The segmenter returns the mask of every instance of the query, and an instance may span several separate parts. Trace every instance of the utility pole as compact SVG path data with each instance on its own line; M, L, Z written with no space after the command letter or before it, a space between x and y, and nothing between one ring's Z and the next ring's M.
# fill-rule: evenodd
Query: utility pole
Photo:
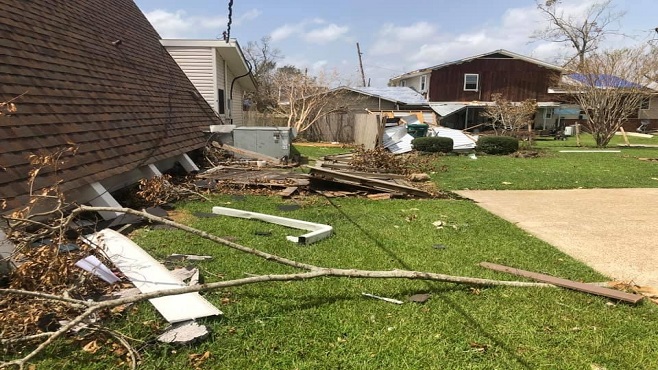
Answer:
M360 70L361 74L363 87L366 87L366 83L364 71L362 61L362 52L361 52L359 43L358 42L356 43L359 61Z

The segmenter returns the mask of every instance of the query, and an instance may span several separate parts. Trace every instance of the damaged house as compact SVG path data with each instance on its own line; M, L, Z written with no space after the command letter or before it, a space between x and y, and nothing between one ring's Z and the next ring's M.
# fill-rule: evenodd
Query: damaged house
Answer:
M431 107L438 115L442 126L458 129L465 129L487 122L479 113L488 105L492 104L492 94L501 93L503 97L514 102L519 102L529 99L536 99L538 106L538 111L535 117L534 127L548 129L555 127L559 119L561 105L556 94L549 92L549 88L558 81L564 71L561 67L505 50L502 49L441 64L411 72L393 78L389 81L389 85L413 87L428 97Z
M0 14L1 49L0 56L0 101L14 100L17 111L0 116L0 198L8 202L7 210L23 205L29 196L28 176L31 166L28 156L32 154L49 154L71 143L78 147L77 154L64 157L56 172L49 168L40 174L35 185L35 190L62 180L61 189L66 193L68 201L98 205L118 205L111 193L142 178L158 175L178 163L188 171L198 170L187 154L205 145L204 132L209 126L223 123L161 43L159 35L132 0L102 0L34 1L0 0L3 10Z

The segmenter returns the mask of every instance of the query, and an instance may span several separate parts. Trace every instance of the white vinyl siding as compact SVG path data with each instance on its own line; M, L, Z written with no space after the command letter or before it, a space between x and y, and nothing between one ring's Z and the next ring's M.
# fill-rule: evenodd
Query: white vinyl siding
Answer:
M213 49L206 47L187 47L169 46L167 50L184 72L205 100L216 110L216 106L215 102L216 96L214 79L215 77L213 63Z

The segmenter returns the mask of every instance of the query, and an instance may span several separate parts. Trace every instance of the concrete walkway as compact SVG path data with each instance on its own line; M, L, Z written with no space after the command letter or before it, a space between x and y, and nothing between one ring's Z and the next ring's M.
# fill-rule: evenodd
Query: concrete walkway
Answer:
M457 191L459 195L473 200L485 209L512 223L608 276L617 280L632 281L640 285L648 285L658 289L658 189L576 189L572 190L559 190Z

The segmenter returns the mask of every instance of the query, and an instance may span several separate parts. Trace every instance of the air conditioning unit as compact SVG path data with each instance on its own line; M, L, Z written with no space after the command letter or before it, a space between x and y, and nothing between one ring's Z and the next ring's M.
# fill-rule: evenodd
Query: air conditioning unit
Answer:
M233 130L233 146L238 148L247 150L270 156L276 158L290 158L292 141L294 137L293 129L288 127L277 127L260 126L256 127L238 127Z

